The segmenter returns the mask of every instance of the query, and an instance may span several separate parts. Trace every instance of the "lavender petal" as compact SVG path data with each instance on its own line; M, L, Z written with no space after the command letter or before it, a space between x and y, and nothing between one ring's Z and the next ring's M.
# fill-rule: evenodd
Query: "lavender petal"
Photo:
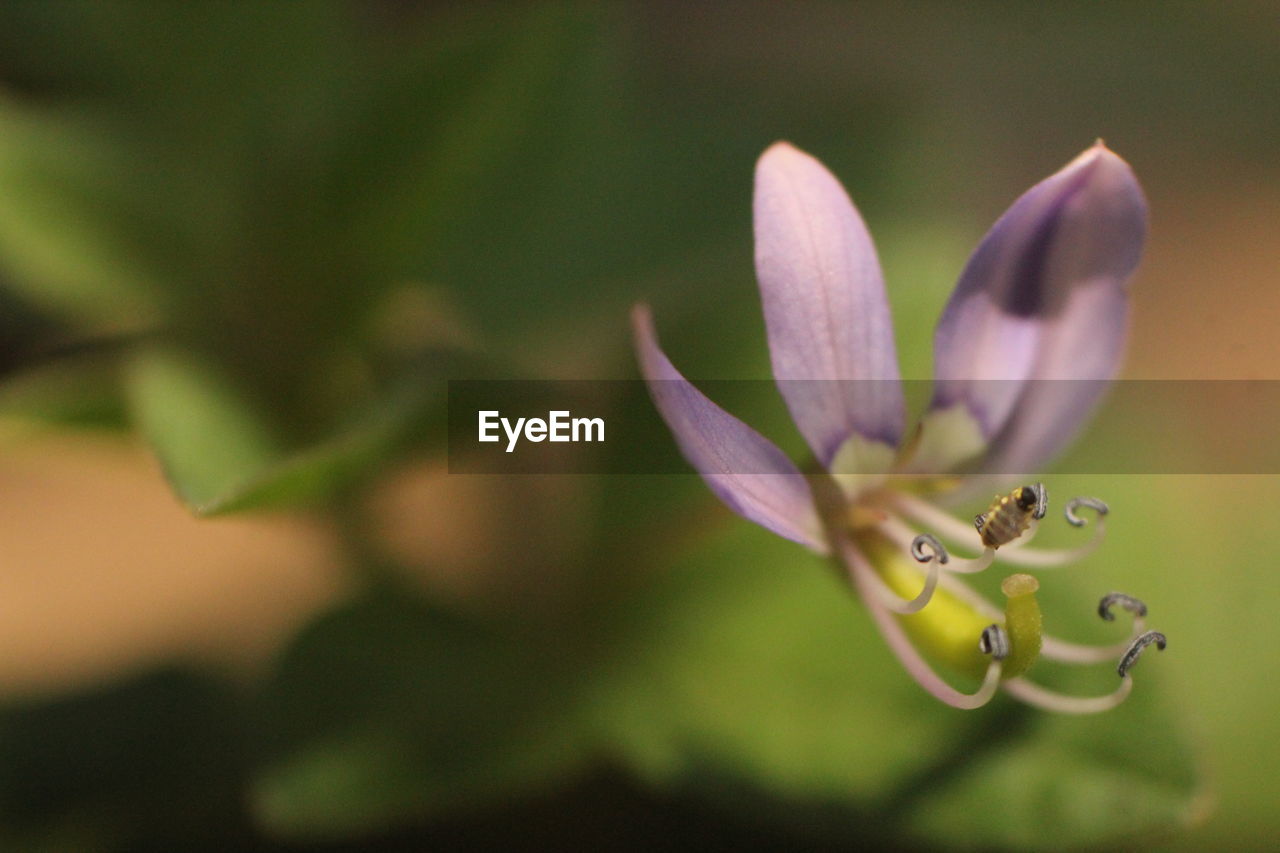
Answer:
M1146 207L1142 192L1128 164L1099 143L1023 195L995 224L968 262L935 333L935 411L963 405L991 445L986 470L1034 470L1075 434L1119 364L1127 328L1127 282L1139 260L1146 230ZM1074 380L1068 384L1043 380Z
M659 347L649 308L640 304L633 310L632 321L638 359L655 405L673 433L686 460L698 471L715 494L734 512L782 536L824 554L828 550L809 485L794 464L770 441L710 400L680 374Z
M838 180L817 160L786 143L776 143L761 156L756 169L754 207L756 270L762 297L774 376L793 418L817 458L828 467L846 440L855 435L896 447L903 432L904 408L890 315L878 259L866 227Z

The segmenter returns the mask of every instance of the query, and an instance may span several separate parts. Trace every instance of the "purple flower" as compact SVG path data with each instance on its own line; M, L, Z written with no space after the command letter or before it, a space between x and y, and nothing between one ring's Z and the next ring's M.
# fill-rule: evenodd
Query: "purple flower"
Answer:
M989 231L967 264L936 328L934 397L916 430L908 433L888 303L876 251L863 221L839 182L816 159L783 142L770 147L757 163L754 201L755 257L775 381L816 462L804 473L773 443L707 398L679 373L660 349L649 310L641 304L632 314L641 371L683 454L725 504L739 515L840 562L889 644L911 675L929 692L954 707L978 708L1001 687L1024 701L1053 710L1083 713L1114 707L1132 689L1128 671L1147 644L1165 644L1163 635L1144 629L1145 604L1115 592L1099 602L1099 614L1110 622L1114 605L1133 614L1133 633L1125 641L1106 647L1080 646L1043 634L1034 577L1015 573L1004 580L1005 609L998 608L960 582L957 575L982 571L994 562L1044 569L1073 563L1100 545L1107 505L1093 498L1075 498L1066 504L1067 521L1082 527L1081 507L1096 514L1095 535L1079 548L1046 552L1026 547L1045 513L1049 494L1041 483L1022 485L997 498L972 526L950 516L937 502L995 477L1021 484L1076 433L1117 371L1127 329L1127 282L1138 263L1146 229L1146 202L1129 166L1100 142L1020 197ZM1050 692L1022 677L1039 655L1077 664L1119 659L1120 689L1104 697L1070 697ZM958 673L982 680L975 693L962 692L938 675L920 653L921 646ZM967 560L951 555L941 540L977 553Z

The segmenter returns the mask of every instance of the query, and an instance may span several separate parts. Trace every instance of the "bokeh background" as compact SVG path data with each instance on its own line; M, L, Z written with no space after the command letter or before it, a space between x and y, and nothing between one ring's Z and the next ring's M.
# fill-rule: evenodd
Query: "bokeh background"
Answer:
M1269 848L1279 832L1275 601L1276 476L1048 476L1054 494L1099 493L1114 507L1111 539L1095 557L1045 583L1044 601L1063 632L1104 640L1090 603L1114 587L1143 595L1171 647L1141 664L1132 702L1104 717L1064 720L1001 700L974 714L937 706L899 670L858 604L821 561L729 515L693 476L450 476L443 445L447 378L634 378L626 311L648 299L673 359L696 378L767 378L767 356L751 265L750 191L754 158L782 138L818 155L850 188L874 234L886 269L904 375L928 378L932 326L972 245L1020 192L1102 137L1134 166L1150 198L1152 237L1136 281L1127 378L1279 379L1280 19L1266 2L446 3L375 0L193 4L12 0L0 7L0 844L22 850L551 848L834 849L864 842L887 848ZM1183 418L1135 418L1131 428L1177 448L1239 440L1231 413L1188 402ZM794 450L780 403L763 386L734 406ZM645 400L617 400L616 418Z

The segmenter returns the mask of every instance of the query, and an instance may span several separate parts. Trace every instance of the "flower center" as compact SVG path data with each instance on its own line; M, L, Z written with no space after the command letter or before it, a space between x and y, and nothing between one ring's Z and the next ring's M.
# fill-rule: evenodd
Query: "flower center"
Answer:
M1127 672L1148 644L1164 649L1165 635L1144 631L1145 604L1129 596L1115 592L1103 598L1097 609L1103 619L1114 620L1111 608L1118 605L1135 616L1131 639L1105 647L1080 646L1043 634L1042 614L1036 596L1040 582L1030 574L1012 573L1001 583L1006 605L999 609L961 581L959 575L982 572L995 562L1040 569L1067 566L1091 554L1102 542L1108 505L1092 497L1068 500L1064 512L1069 525L1083 528L1087 522L1080 509L1094 510L1094 536L1076 548L1049 550L1028 547L1046 513L1049 495L1043 484L1024 485L996 498L971 526L890 481L858 495L845 510L840 527L853 543L845 564L895 651L926 689L956 707L970 708L986 702L1002 682L1027 702L1056 710L1082 713L1105 709L1121 702L1131 688ZM1064 697L1022 680L1040 655L1069 663L1092 663L1118 658L1122 686L1112 695L1090 698ZM956 672L983 680L975 694L961 694L931 673L916 649ZM979 553L968 557L953 556L945 543Z

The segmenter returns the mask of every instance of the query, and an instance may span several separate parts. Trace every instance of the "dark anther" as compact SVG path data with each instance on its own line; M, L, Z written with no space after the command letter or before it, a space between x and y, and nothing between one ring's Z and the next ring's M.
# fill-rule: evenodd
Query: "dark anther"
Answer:
M1037 483L1035 487L1036 491L1036 499L1035 510L1032 517L1037 520L1043 519L1047 513L1048 505L1048 498L1047 487L1042 483Z
M915 537L911 545L911 555L919 562L926 562L935 557L940 564L946 564L949 560L949 555L946 549L936 537L928 533L922 533ZM924 546L928 546L932 553L925 553Z
M1099 499L1090 497L1077 497L1070 499L1065 508L1065 515L1067 520L1072 526L1081 527L1086 524L1086 520L1078 515L1076 510L1083 506L1094 510L1098 516L1105 516L1109 511L1107 504Z
M982 653L991 655L994 660L999 661L1003 660L1008 656L1010 651L1009 639L1005 629L994 623L983 630L979 639L979 648Z
M1112 606L1118 604L1124 609L1134 614L1138 617L1145 617L1147 613L1147 607L1144 602L1136 598L1120 592L1112 592L1103 597L1098 604L1098 614L1104 621L1114 621L1115 617L1111 610Z
M1167 641L1165 635L1156 631L1148 631L1135 639L1128 648L1117 666L1117 671L1120 677L1126 677L1129 670L1135 663L1145 648L1153 643L1157 645L1158 650L1163 651L1166 647Z

